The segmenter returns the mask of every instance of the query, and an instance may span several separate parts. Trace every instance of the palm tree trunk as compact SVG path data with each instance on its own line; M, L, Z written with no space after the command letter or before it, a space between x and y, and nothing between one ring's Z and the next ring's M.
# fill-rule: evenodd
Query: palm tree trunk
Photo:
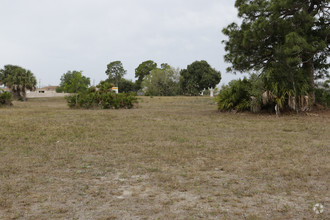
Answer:
M26 95L26 89L24 86L22 89L22 97L23 101L26 101L27 100Z

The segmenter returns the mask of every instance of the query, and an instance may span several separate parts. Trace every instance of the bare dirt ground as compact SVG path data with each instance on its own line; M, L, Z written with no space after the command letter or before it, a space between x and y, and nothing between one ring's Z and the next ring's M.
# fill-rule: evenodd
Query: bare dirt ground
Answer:
M288 115L278 118L274 115L257 115L246 113L231 114L217 112L213 99L201 97L142 97L138 108L128 110L72 110L67 107L63 98L32 99L25 103L14 101L14 107L0 108L0 219L330 219L329 181L330 173L329 157L330 141L330 116L329 111L314 112L309 114ZM317 202L325 206L322 214L316 214L312 208Z

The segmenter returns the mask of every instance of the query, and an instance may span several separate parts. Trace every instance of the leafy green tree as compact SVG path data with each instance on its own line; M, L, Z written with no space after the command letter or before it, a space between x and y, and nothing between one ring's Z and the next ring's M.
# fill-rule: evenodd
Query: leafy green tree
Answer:
M63 87L59 86L57 86L56 89L56 93L60 93L64 92L63 89Z
M89 78L82 75L82 71L67 71L67 73L63 74L61 77L61 82L59 88L58 87L57 91L62 91L66 93L76 93L86 91L90 84L90 80Z
M254 71L260 74L265 83L265 87L282 100L289 95L297 97L301 95L311 94L313 100L314 80L318 78L323 78L328 75L329 40L330 29L329 20L329 0L236 0L235 6L238 10L238 15L242 20L241 26L233 23L223 29L223 33L229 37L228 41L224 41L226 51L225 60L233 65L227 71L239 72Z
M149 75L151 71L157 68L157 63L151 60L149 60L142 62L135 70L135 77L139 79L136 80L136 86L137 90L141 89L141 84L145 76Z
M167 70L165 69L169 69L172 67L170 65L166 63L162 63L161 65L161 69Z
M116 61L109 63L107 66L107 70L105 72L108 76L108 78L110 82L115 84L115 86L118 86L120 81L126 73L126 70L125 70L121 61Z
M202 60L203 61L196 61L191 64L187 66L187 69L183 69L180 74L181 76L180 81L180 85L183 93L187 95L197 95L203 90L209 88L213 88L220 82L221 78L221 73L210 66L206 61Z
M13 65L6 65L3 67L5 68L0 70L0 84L3 84L9 88L15 99L17 99L25 101L26 99L26 90L30 90L32 91L36 89L36 86L37 82L35 77L33 73L29 70L27 70L21 67Z
M179 70L173 68L168 65L166 66L162 66L166 69L161 69L157 68L151 71L148 75L144 77L144 79L142 83L142 87L146 95L159 96L169 96L178 95L180 87L179 86L179 78L180 80Z
M127 93L136 91L135 84L135 83L130 80L129 80L122 78L119 82L118 86L120 94L121 93Z

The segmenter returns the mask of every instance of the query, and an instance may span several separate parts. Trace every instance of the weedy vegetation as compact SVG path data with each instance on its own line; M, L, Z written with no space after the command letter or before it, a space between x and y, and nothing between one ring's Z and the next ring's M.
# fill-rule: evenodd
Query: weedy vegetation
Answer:
M0 219L165 219L327 219L329 215L329 170L330 117L329 110L315 114L285 115L279 118L274 115L263 114L239 113L235 114L218 112L214 100L207 97L139 97L139 105L132 109L102 110L70 109L63 98L31 99L27 102L15 102L12 108L0 108ZM324 204L324 212L318 215L312 210L315 203Z

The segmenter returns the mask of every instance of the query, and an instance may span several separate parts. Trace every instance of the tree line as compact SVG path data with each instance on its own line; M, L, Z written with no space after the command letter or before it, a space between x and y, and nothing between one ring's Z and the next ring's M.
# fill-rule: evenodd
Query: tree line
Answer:
M135 76L137 80L135 82L124 78L127 71L125 70L121 61L114 61L109 63L105 71L107 77L104 82L110 83L119 88L119 91L123 93L135 92L153 96L164 96L187 95L197 95L205 89L213 88L221 81L221 73L213 68L205 61L196 61L186 67L188 68L182 70L172 67L166 63L161 64L160 67L153 60L148 60L141 63L135 70ZM57 89L57 92L62 92L73 93L86 90L90 85L90 78L83 76L82 71L69 71L62 75L60 85Z
M153 60L148 60L141 63L135 70L136 82L124 78L127 72L124 68L121 61L114 61L109 63L105 71L107 78L99 83L99 87L105 83L118 87L121 93L128 93L133 92L153 96L195 95L197 95L202 91L209 88L213 88L221 81L221 73L213 68L205 61L196 61L189 65L184 69L173 68L169 64L164 63L159 66ZM0 69L0 85L5 85L9 90L15 100L26 101L26 90L35 91L37 83L36 78L32 72L16 65L5 65L3 69ZM60 85L56 88L56 92L75 93L86 91L91 87L91 83L90 78L83 75L83 71L74 71L68 71L61 76L60 81ZM6 92L5 97L11 97Z

